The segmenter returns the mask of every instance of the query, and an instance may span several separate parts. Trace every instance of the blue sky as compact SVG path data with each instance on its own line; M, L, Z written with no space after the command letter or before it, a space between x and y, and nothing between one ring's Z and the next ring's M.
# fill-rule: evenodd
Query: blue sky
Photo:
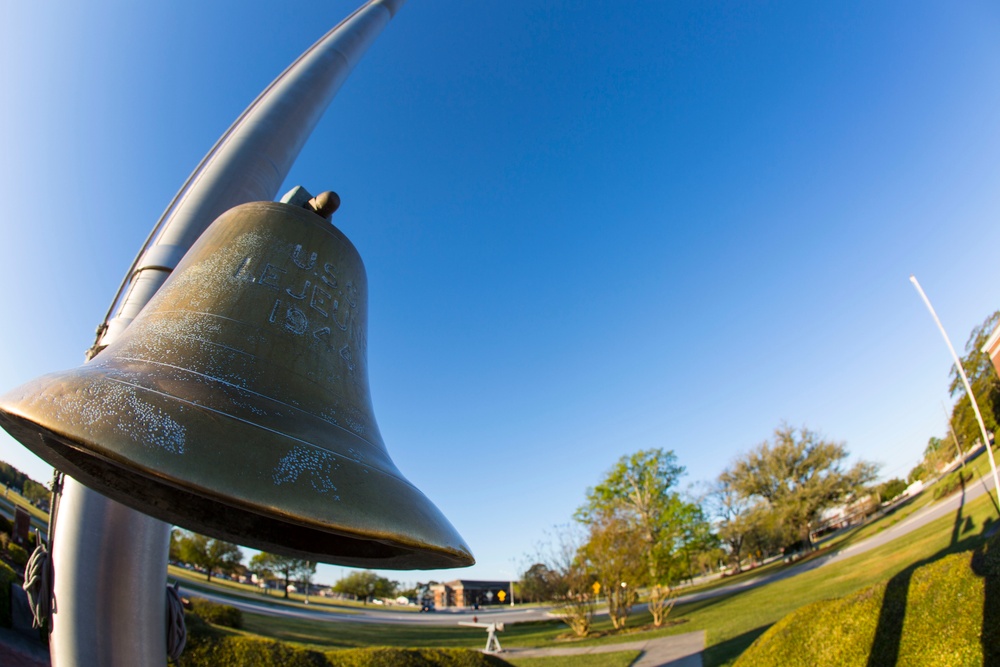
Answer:
M393 460L449 517L480 561L472 570L395 574L395 579L504 578L517 571L551 525L567 522L586 492L619 457L646 447L672 448L688 471L684 486L714 478L734 457L766 439L780 422L807 426L847 445L853 455L883 463L883 476L906 476L931 436L944 434L950 356L907 276L916 273L957 345L999 304L1000 188L1000 10L992 3L467 2L413 0L400 11L355 70L305 147L286 184L339 191L343 204L334 221L357 245L368 270L370 378L378 423ZM355 7L353 1L282 3L14 3L0 26L2 178L0 182L0 286L7 314L0 332L0 389L79 363L118 283L151 226L198 161L242 110L288 63ZM44 480L49 470L6 435L0 435L0 457ZM340 577L339 568L322 568L321 582Z

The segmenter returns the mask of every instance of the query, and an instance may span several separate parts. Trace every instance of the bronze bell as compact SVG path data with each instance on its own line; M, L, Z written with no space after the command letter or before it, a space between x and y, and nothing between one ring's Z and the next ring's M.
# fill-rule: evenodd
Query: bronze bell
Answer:
M288 204L261 201L235 207L218 218L189 251L161 289L117 340L80 368L43 376L0 397L0 425L47 462L110 498L161 520L254 548L314 560L354 566L399 569L462 567L475 563L470 550L441 512L399 472L387 453L372 411L367 370L367 284L364 266L353 244L335 227L313 211Z

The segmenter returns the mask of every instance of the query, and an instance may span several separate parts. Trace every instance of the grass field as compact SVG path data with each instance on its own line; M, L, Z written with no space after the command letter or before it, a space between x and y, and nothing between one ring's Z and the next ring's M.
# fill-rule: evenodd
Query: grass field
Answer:
M811 602L840 597L889 578L915 563L928 563L951 553L978 548L986 539L984 535L997 522L998 512L993 498L986 494L955 512L877 549L813 570L807 569L810 558L790 566L779 561L732 577L683 590L683 594L709 590L749 579L803 568L802 572L760 587L678 605L670 615L671 627L655 630L647 629L652 620L647 613L638 613L629 619L629 632L615 633L606 617L598 618L594 625L595 637L573 641L559 620L509 624L500 639L505 646L547 647L610 644L705 629L707 645L702 657L705 667L728 665L771 625L789 613ZM321 650L364 646L481 648L485 640L481 629L447 625L440 626L354 623L349 621L297 619L245 613L245 632ZM826 541L814 559L857 543L904 520L933 501L933 487L877 521L841 533ZM244 597L259 603L300 606L304 596L292 593L288 602L277 595L264 596L253 586L215 579L208 585L203 575L171 566L168 576L183 581L185 586ZM588 664L629 665L635 653L621 652L594 656L566 658L524 658L514 662L519 667L556 667ZM363 604L311 596L309 605L321 605L341 614L350 615ZM988 457L979 455L967 468L993 485ZM35 518L43 520L48 516L29 506Z
M815 601L843 596L869 585L887 579L916 562L929 562L948 554L975 548L985 541L983 534L998 520L992 497L985 495L955 512L875 550L756 588L678 605L671 615L672 627L641 633L646 638L705 629L707 646L702 658L706 667L729 664L772 624L793 610ZM258 634L322 649L369 645L479 648L483 642L482 630L444 626L373 625L273 618L246 613L246 630ZM505 646L581 646L631 641L638 637L633 633L613 634L608 620L600 619L594 629L605 636L568 642L566 628L557 620L509 625L501 640ZM842 536L837 547L856 543L867 534L883 529L874 524ZM804 565L802 561L792 566L777 564L749 572L744 576L758 576ZM639 613L628 621L631 628L647 627L651 620L647 613ZM895 524L927 503L921 501L898 516L885 517ZM550 667L560 664L547 657L530 665Z
M4 495L0 493L0 506L4 509L6 514L12 517L14 512L14 507L19 506L27 510L32 518L32 526L40 529L44 533L47 527L48 519L48 513L41 510L34 506L26 499L15 491L11 489Z

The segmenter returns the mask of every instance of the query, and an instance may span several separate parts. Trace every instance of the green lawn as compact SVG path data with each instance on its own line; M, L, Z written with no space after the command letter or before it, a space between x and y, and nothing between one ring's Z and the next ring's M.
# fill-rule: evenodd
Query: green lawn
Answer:
M32 523L33 527L37 527L44 532L47 528L49 515L31 504L28 500L12 489L7 492L6 496L0 494L0 504L10 511L8 512L13 516L14 507L19 506L27 510L32 518Z
M981 534L997 520L991 497L983 496L954 515L944 517L885 546L825 567L807 572L757 588L677 606L669 618L677 623L668 628L641 633L642 639L703 629L708 643L702 658L706 667L728 664L772 624L790 612L814 601L839 597L891 577L916 561L930 561L948 554L977 547L986 540ZM320 621L266 617L261 615L245 614L246 631L321 649L356 646L481 647L485 640L482 630L453 626L417 626ZM635 634L612 634L608 620L599 620L594 629L606 636L567 642L565 626L556 621L510 624L500 637L504 646L582 646L632 641L639 637ZM646 613L634 615L628 622L632 629L647 625L652 621ZM548 667L559 663L533 663Z

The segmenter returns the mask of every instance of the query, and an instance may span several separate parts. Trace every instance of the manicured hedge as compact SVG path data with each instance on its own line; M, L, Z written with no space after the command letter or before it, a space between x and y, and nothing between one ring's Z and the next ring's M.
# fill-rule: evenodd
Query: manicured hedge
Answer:
M948 556L924 566L906 570L890 580L842 598L814 603L788 615L765 632L735 663L735 667L817 667L823 665L917 665L951 667L966 665L1000 664L1000 541L994 539L985 547L975 551Z
M189 601L191 613L209 623L236 629L241 629L243 625L243 616L241 611L235 607L214 602L201 598L191 597Z
M292 646L278 641L242 636L222 636L210 641L196 641L189 644L176 664L180 667L215 667L221 665L230 667L504 667L509 664L494 656L488 656L477 651L462 649L409 649L387 648L345 649L329 652L325 654Z
M7 545L6 551L10 560L16 565L22 568L26 565L29 559L29 554L25 549L18 545L12 542Z
M12 627L11 586L19 578L13 569L4 563L0 561L0 626L5 627Z
M475 651L463 649L414 649L380 648L345 649L322 653L263 638L246 636L213 626L191 613L185 613L188 635L188 642L179 660L171 663L177 667L215 667L223 665L227 667L503 667L509 665L504 660Z
M201 638L193 641L190 639L179 660L176 664L180 667L214 667L224 665L228 667L328 667L328 663L322 653L298 648L276 641L258 638L231 635L218 637L208 640Z
M466 649L411 649L389 648L363 648L332 651L325 653L331 667L501 667L510 664L497 657Z

